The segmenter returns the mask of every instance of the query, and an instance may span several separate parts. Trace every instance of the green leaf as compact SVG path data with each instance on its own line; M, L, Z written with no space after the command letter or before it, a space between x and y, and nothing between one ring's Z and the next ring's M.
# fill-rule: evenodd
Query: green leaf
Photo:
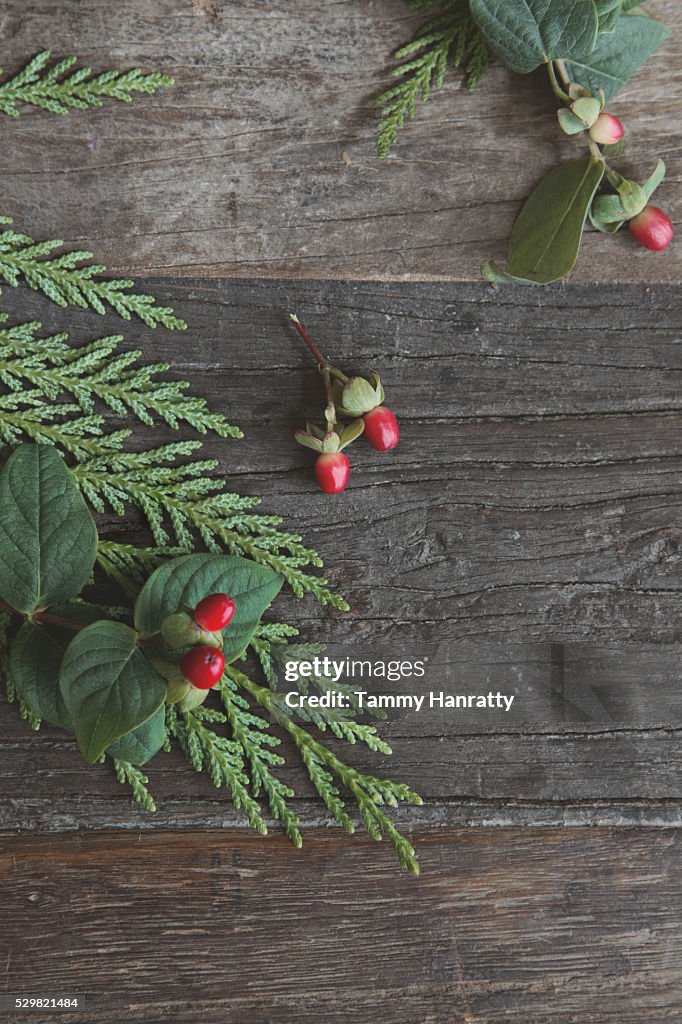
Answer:
M566 60L566 67L571 78L592 90L603 89L607 102L615 95L656 50L661 43L670 33L667 27L655 19L640 15L628 15L619 19L614 32L600 36L594 49L588 58Z
M595 0L599 19L599 33L610 33L614 31L622 12L622 0Z
M659 159L653 173L644 183L642 187L647 203L664 179L666 174L666 167L665 162Z
M587 158L566 162L552 170L540 183L525 203L513 227L509 248L506 275L531 283L544 284L563 278L573 268L578 254L586 218L595 193L603 178L604 168L600 161ZM489 264L483 272L486 277L493 272Z
M595 45L598 29L598 15L594 0L574 0L568 4L565 0L471 0L471 11L487 43L502 62L514 71L523 74L533 71L536 67L553 59L585 57L591 53Z
M640 185L635 182L625 180L618 189L618 192L626 218L628 220L638 215L645 207L647 200L646 194Z
M161 706L145 723L116 740L106 751L113 758L139 766L144 764L152 758L162 747L166 738L165 715L165 707Z
M607 161L615 159L623 154L625 143L624 136L615 143L611 144L607 144L601 147L603 154Z
M593 223L598 222L601 230L603 225L614 224L618 223L620 225L626 219L626 215L620 195L598 195L592 203L590 215Z
M76 61L75 57L63 58L47 71L50 53L46 50L39 53L13 78L0 84L0 112L16 117L20 114L17 104L23 102L57 114L66 114L69 110L100 106L103 98L108 97L120 101L131 102L133 92L152 94L159 88L172 85L173 79L158 73L144 74L139 68L128 71L107 71L95 76L89 67L71 71Z
M630 187L631 193L629 198L621 186L618 195L600 195L595 198L590 209L590 220L594 227L601 232L612 234L618 231L626 221L639 213L665 178L666 168L664 161L659 160L651 176L640 186L633 182L627 183Z
M240 557L205 554L197 554L176 558L167 562L155 571L141 590L135 608L135 626L144 637L158 632L164 619L178 610L193 609L200 600L211 593L220 592L228 593L235 599L235 615L223 633L224 641L223 651L227 663L232 661L244 652L258 625L263 613L275 598L283 583L282 577L269 568Z
M64 631L25 622L13 642L10 654L11 671L19 695L33 713L51 724L73 731L73 723L59 689L59 673L64 654L73 633L69 636Z
M361 417L351 421L343 430L340 436L340 450L346 447L361 435L364 430L364 421Z
M90 578L96 558L97 534L93 519L61 456L53 447L25 444L17 448L7 461L0 476L0 596L17 611L29 613L38 608L64 601L79 594Z
M557 114L560 126L565 133L569 135L574 135L586 131L586 125L584 121L578 117L567 108L563 107L558 110Z
M95 762L115 740L146 722L164 704L166 692L165 682L138 648L135 631L124 624L100 620L87 627L72 640L64 656L60 677L60 690L68 711L74 722L76 736L85 760Z
M59 676L62 659L67 647L75 635L74 631L53 625L25 622L13 642L10 653L12 674L18 692L30 710L39 718L73 732L73 722L63 700L59 686ZM88 624L100 618L102 614L95 607L75 602L50 608L50 614L72 621Z
M484 279L494 284L536 285L538 282L526 278L516 277L506 272L499 267L492 261L487 261L481 268L481 272Z

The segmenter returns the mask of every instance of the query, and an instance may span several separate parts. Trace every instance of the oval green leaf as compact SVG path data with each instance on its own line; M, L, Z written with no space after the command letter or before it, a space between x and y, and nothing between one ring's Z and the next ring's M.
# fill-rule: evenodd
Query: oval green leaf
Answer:
M129 627L117 622L99 621L87 627L72 640L63 658L60 676L60 690L67 709L73 720L76 736L83 755L88 762L95 762L115 740L143 724L164 704L167 685L138 648L136 633Z
M666 167L665 162L659 159L655 168L652 174L644 183L642 187L647 201L649 200L665 178L666 172Z
M600 20L594 0L574 0L568 4L565 0L471 0L471 11L489 47L503 63L517 73L526 74L552 59L579 58L588 56L595 47Z
M135 626L143 636L150 636L158 632L164 619L178 610L193 609L200 600L211 593L222 592L231 594L235 601L235 614L223 634L223 651L227 663L233 661L244 652L258 625L262 614L272 602L282 586L283 578L269 568L241 557L206 554L195 554L176 558L159 567L151 576L140 593L135 608Z
M162 747L166 738L165 715L165 706L161 706L145 723L119 738L105 752L112 757L139 766L144 764L152 758Z
M25 613L66 600L79 594L90 578L96 558L97 533L93 519L61 456L53 447L25 443L13 452L0 474L0 596L16 610Z
M73 722L60 692L59 683L60 668L65 651L74 634L68 635L65 630L58 630L25 621L13 642L10 653L10 666L13 679L18 693L28 707L36 716L52 724L73 732Z
M32 712L45 721L73 732L73 722L63 700L59 686L60 667L66 649L74 637L75 631L53 625L25 622L13 642L10 653L11 670L18 693ZM101 610L79 601L49 608L49 614L88 625L101 617Z
M622 12L622 0L595 0L599 19L599 33L610 33L614 31Z
M670 33L668 28L660 22L647 16L633 14L620 17L613 32L600 36L594 49L589 56L580 58L575 54L567 61L566 66L571 78L594 92L602 88L607 102L615 95L656 50L661 43Z
M505 273L511 277L538 284L546 284L564 277L572 270L578 254L585 223L594 195L603 178L604 166L600 161L587 158L563 163L549 173L540 183L525 203L513 227Z

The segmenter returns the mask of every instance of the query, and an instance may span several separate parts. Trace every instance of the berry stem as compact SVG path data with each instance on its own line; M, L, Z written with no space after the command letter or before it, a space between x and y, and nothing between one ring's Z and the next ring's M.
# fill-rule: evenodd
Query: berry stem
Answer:
M330 365L323 355L307 330L301 323L296 314L291 313L290 317L299 335L307 346L322 371L328 369Z
M74 621L55 615L45 611L37 611L29 618L34 622L53 625L68 629L74 631L79 631L85 628L89 624ZM0 598L0 609L15 614L23 615L19 612L6 602Z
M307 330L301 323L296 314L289 314L292 321L298 333L309 349L319 366L321 371L327 371L332 375L344 383L348 381L348 377L335 367L328 362Z
M335 403L334 403L331 378L329 367L327 366L322 369L322 374L324 382L327 402L325 412L325 416L327 428L327 433L333 432L335 426L337 421Z
M570 96L562 89L557 76L555 68L555 62L550 61L546 64L552 88L555 95L561 102L570 102Z
M558 59L552 62L554 68L559 75L567 89L571 83L571 79L568 73L564 59Z

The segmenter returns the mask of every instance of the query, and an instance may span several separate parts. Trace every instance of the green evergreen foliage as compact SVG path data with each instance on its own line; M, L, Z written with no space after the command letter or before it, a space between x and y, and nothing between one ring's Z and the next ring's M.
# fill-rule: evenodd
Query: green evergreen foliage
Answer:
M398 832L393 822L382 806L396 807L401 802L417 805L422 803L421 798L406 785L386 779L364 774L341 761L332 751L317 740L301 725L294 722L277 697L270 689L261 686L233 666L226 668L226 676L249 695L274 718L280 727L286 731L296 744L311 781L336 822L348 832L354 832L355 826L347 811L339 785L356 801L363 824L373 839L379 841L385 836L391 841L403 868L414 874L420 873L414 849L407 839Z
M230 439L242 434L189 390L186 382L166 379L167 364L143 365L139 350L123 351L120 336L102 338L81 346L71 345L64 334L44 336L38 323L11 324L0 313L0 459L25 439L55 446L67 455L74 479L93 508L129 518L131 507L139 509L149 528L151 543L145 547L103 538L98 544L97 565L132 600L155 567L171 555L205 549L246 555L281 572L297 594L311 593L320 601L345 609L347 603L318 576L304 570L320 565L320 558L295 535L279 529L279 518L254 513L259 499L229 493L224 480L215 476L216 462L196 457L202 442L195 438L132 452L125 446L132 430L118 425L119 419L137 420L142 428L160 424ZM313 709L295 723L281 696L232 666L221 682L222 711L204 705L184 713L173 707L167 708L165 750L175 739L196 771L206 772L217 787L227 787L235 805L258 832L266 832L261 799L297 848L302 844L299 816L291 803L295 792L277 776L284 759L270 724L278 724L293 740L312 783L334 820L349 832L356 827L346 807L348 796L356 802L361 820L374 838L389 837L403 866L416 874L418 867L411 844L399 834L382 805L395 806L400 800L418 804L420 798L403 785L355 771L309 733L309 727L355 745L359 741L376 753L391 753L373 726L347 718L331 720ZM276 688L284 662L310 659L324 650L321 644L297 642L297 628L284 623L262 623L250 646L270 687ZM143 770L123 759L113 758L117 778L148 811L156 808ZM7 658L9 616L0 610L0 675L5 679L9 699L18 700L20 713L34 729L41 724L14 691ZM296 681L302 692L309 686L350 694L350 686L321 677ZM105 614L120 618L125 609L111 608ZM252 704L266 710L271 721L254 712Z
M31 59L20 72L0 85L0 112L15 117L20 117L20 104L27 104L62 116L73 109L84 109L101 106L104 99L112 99L128 103L132 101L134 94L153 94L159 89L173 85L173 78L156 72L145 73L139 69L124 71L107 71L96 75L87 67L72 70L78 59L72 56L60 60L48 68L51 56L50 50L44 50Z
M473 89L481 79L489 63L487 46L470 12L468 0L411 0L408 5L417 12L436 10L435 16L418 29L411 41L396 51L395 57L400 63L391 73L401 81L383 93L376 102L380 112L379 132L377 142L378 156L385 157L397 140L398 134L407 119L414 117L418 100L427 101L433 89L442 87L448 66L464 67L466 87Z
M106 271L106 266L91 263L94 254L85 250L53 254L64 246L61 240L36 241L29 236L13 230L11 217L0 217L0 224L6 228L0 232L0 279L14 288L22 282L35 291L41 292L61 307L73 306L105 314L107 304L126 321L134 315L150 327L161 325L174 330L186 329L186 323L175 316L172 309L156 305L155 298L132 291L135 283L129 279L104 280L99 276Z
M347 611L346 601L308 568L320 568L322 559L295 534L282 530L279 517L254 512L260 499L230 493L225 480L216 474L217 461L196 456L202 442L195 436L153 447L128 445L130 420L144 428L159 425L224 439L241 438L241 432L189 391L189 383L167 379L167 363L143 364L139 349L123 350L119 334L74 347L66 334L42 336L39 322L10 325L0 312L0 467L12 450L26 440L56 447L65 454L72 477L94 510L127 519L135 509L149 529L149 543L142 546L104 538L97 544L96 569L118 585L132 602L153 570L170 556L202 550L243 555L280 573L298 597L311 593L321 604ZM261 835L267 831L261 799L296 847L302 846L299 817L290 803L295 794L276 774L285 761L278 749L281 740L254 707L268 711L271 720L292 738L315 788L336 821L350 832L355 829L339 788L355 799L362 820L374 838L389 837L404 868L419 873L414 851L380 805L422 801L404 785L356 772L291 718L280 696L230 665L220 685L223 711L203 704L190 711L168 705L152 750L168 750L175 739L196 771L207 773L216 787L227 787L235 805ZM186 324L151 296L135 293L132 280L102 280L104 270L87 251L59 253L61 240L37 241L12 229L10 218L0 218L0 279L14 288L22 283L58 304L106 313L107 304L126 321L135 315L149 327L185 328ZM0 85L0 111L17 117L21 101L58 114L100 104L105 97L129 101L135 92L151 92L172 82L165 75L111 72L96 76L87 68L71 73L72 57L47 70L49 52L40 53L14 78ZM283 659L308 658L320 645L291 644L299 631L283 623L260 624L251 647L270 687L275 687ZM16 692L8 651L14 628L8 605L0 601L0 673L10 702L17 702L21 716L35 729L41 723ZM312 713L306 723L349 743L364 742L373 752L391 753L374 728L350 719L336 723ZM117 778L146 810L156 810L146 776L138 765L113 754L116 744L109 749ZM130 609L89 605L114 620L130 616ZM75 607L87 604L76 596L69 607L80 623ZM317 677L310 682L320 690L329 681ZM136 754L146 740L123 748Z
M280 529L280 517L255 513L259 498L239 496L227 490L226 480L216 475L217 461L195 457L202 443L195 438L132 452L123 447L132 431L112 423L105 410L147 426L162 422L174 429L186 425L201 434L211 433L221 438L239 438L242 432L206 407L204 399L187 392L188 382L158 379L168 368L166 364L142 365L139 350L120 351L121 336L104 338L79 347L69 345L66 334L39 337L40 325L34 322L8 326L5 316L0 317L0 442L9 447L27 439L55 445L74 458L73 475L86 498L97 511L126 516L136 507L150 527L151 543L147 549L106 541L99 549L98 564L114 578L131 577L141 582L158 562L171 554L194 551L199 543L210 551L245 555L280 572L298 596L309 592L322 602L344 610L347 603L318 576L304 570L321 565L318 554L302 544L300 536Z
M114 767L118 781L122 784L127 784L130 788L134 799L148 811L152 812L156 810L156 803L147 788L148 778L139 768L126 761L114 758Z

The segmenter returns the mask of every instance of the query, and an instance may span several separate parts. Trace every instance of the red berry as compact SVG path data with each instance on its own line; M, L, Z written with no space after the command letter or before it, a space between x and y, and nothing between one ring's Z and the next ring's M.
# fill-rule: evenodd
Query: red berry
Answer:
M199 602L194 610L194 620L201 628L209 632L218 632L224 629L230 622L235 612L235 602L232 596L224 593L214 593L206 597Z
M225 665L225 659L221 651L208 645L193 647L180 661L180 669L184 678L195 687L199 689L208 689L214 686L222 677Z
M364 415L364 436L372 447L381 452L389 451L398 444L400 434L399 427L396 417L387 407L379 406Z
M342 452L323 453L318 456L315 465L315 473L318 484L323 492L330 494L336 494L342 492L347 485L350 473L350 465L347 456Z
M624 134L624 129L622 123L614 116L606 112L602 112L589 130L589 134L593 141L599 145L612 145L620 141Z
M629 222L629 231L639 244L652 251L662 251L670 244L674 235L674 228L669 218L660 208L653 206L648 206Z

